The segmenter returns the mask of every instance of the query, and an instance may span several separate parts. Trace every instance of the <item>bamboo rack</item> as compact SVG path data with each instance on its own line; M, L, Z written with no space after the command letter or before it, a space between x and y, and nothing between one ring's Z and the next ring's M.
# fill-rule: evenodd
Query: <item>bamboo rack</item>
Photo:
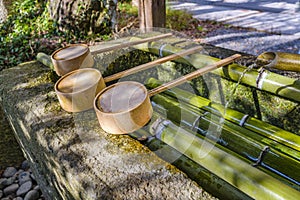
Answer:
M265 172L277 177L291 186L300 189L300 175L296 172L300 171L300 161L278 151L271 146L264 143L263 141L267 139L248 130L227 121L220 123L222 121L219 117L205 111L196 110L189 107L184 103L179 103L163 94L152 97L154 110L160 113L167 113L167 118L177 124L188 129L196 131L207 138L215 141L226 148L236 153L254 163L258 163L257 166L261 167ZM268 152L263 160L260 160L260 155L267 146ZM282 148L289 149L283 146ZM298 157L300 152L297 152Z
M143 144L145 145L159 157L175 166L186 174L199 184L204 190L212 194L216 197L225 200L241 200L239 199L248 200L254 200L232 185L227 182L214 174L210 171L184 155L172 147L168 145L160 140L152 137L151 133L148 132L145 127L145 129L140 129L129 135L135 139L139 139L147 137L151 137L151 139L146 142L144 140Z
M256 168L251 166L250 164L233 155L235 153L229 153L202 138L195 136L192 132L177 126L168 120L159 117L159 115L154 113L153 119L148 126L149 132L157 138L164 142L202 166L204 167L219 177L251 197L255 199L298 199L300 192L292 188L278 180Z
M221 117L223 117L227 120L236 124L244 128L257 133L265 137L264 143L270 145L276 149L292 156L296 159L300 159L298 152L300 152L300 136L287 131L252 117L248 116L243 113L236 111L232 109L228 108L224 112L224 107L220 104L215 103L205 98L196 95L178 88L173 88L172 92L168 91L164 92L171 96L175 97L180 100L197 107L205 111L209 111ZM151 88L156 87L161 84L158 80L151 78L148 81L147 86ZM286 146L292 149L292 151L288 150L284 150L287 148L282 148L282 146Z
M296 102L300 102L300 85L298 81L294 79L271 72L266 70L259 72L256 70L252 70L245 73L244 77L241 81L241 83L250 86L276 95ZM146 45L141 44L134 47L147 52L150 52L160 56L164 56L172 54L182 50L182 48L171 46L173 45L166 45L160 42L152 42L151 45ZM244 72L246 68L237 64L232 64L227 67L214 70L212 73L220 76L237 82L241 76ZM207 65L215 62L220 59L216 58L202 54L195 54L185 59L178 59L178 63L179 62L191 65L196 68L200 68Z

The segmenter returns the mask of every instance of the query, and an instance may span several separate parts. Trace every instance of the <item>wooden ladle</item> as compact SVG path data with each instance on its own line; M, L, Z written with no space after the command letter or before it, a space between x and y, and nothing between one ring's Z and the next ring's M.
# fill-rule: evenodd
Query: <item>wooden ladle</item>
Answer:
M100 125L104 131L113 134L125 134L130 133L141 128L151 119L153 110L150 101L150 97L154 95L181 84L185 82L200 76L213 70L228 64L241 56L239 53L202 68L158 87L148 91L143 84L132 81L126 81L117 83L105 88L98 94L94 100L94 108Z
M61 107L65 110L69 112L80 112L89 109L93 107L93 101L95 97L100 91L106 87L106 83L129 75L151 68L159 64L181 57L194 53L198 51L203 48L201 46L197 46L187 50L161 58L151 62L143 64L121 72L103 78L101 74L97 69L91 68L84 68L75 70L68 73L63 76L56 82L55 87L55 91L58 97Z

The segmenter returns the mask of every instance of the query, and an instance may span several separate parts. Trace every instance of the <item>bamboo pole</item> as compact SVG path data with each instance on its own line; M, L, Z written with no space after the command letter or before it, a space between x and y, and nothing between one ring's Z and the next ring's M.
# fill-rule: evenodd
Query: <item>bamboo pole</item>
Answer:
M104 77L104 82L109 82L120 78L126 76L142 71L153 67L159 64L161 64L168 61L174 60L181 57L194 53L203 48L199 46L197 46L192 48L170 55L153 61L148 63L143 64L118 73L114 74L110 76Z
M206 66L202 68L197 69L197 70L190 73L184 76L178 78L167 83L163 84L156 88L155 88L148 92L148 93L150 97L155 95L170 88L175 87L181 84L200 76L209 72L213 70L224 66L231 63L235 60L241 57L241 55L239 54L235 54L233 55L228 57L212 64Z
M136 40L123 43L117 44L112 46L106 47L99 49L94 50L92 51L91 49L91 54L93 55L105 52L110 51L127 47L131 47L138 44L150 42L169 37L173 36L172 35L172 33L165 33L167 34L163 34L147 38L141 39L140 38Z
M281 70L285 70L289 71L300 72L300 54L296 54L281 52L264 52L257 57L256 63L261 66L269 68L273 68Z
M296 102L300 102L300 85L297 80L284 76L274 73L270 72L266 70L259 72L255 70L251 70L245 73L241 83L261 90L269 92L276 95ZM173 45L166 45L162 43L158 42L153 42L149 45L141 44L134 47L144 51L153 53L157 55L164 56L172 54L182 50L182 48L171 46ZM232 64L224 67L211 72L220 76L237 82L245 71L246 67L236 64ZM207 65L212 64L220 59L209 56L201 54L194 54L184 59L179 59L176 61L183 63L191 65L196 68L200 68Z
M300 161L278 151L271 146L265 143L266 138L228 121L223 121L219 117L204 111L192 109L182 102L178 102L171 98L163 94L160 94L152 97L152 101L156 104L153 104L153 109L160 113L167 113L167 118L172 121L180 125L189 129L197 130L197 132L208 138L217 142L221 145L240 155L254 163L256 162L268 173L273 175L275 174L290 185L296 188L300 189L300 174L298 173L300 170ZM263 160L260 160L260 154L268 147L268 152ZM300 156L300 152L294 152L299 158ZM282 148L289 149L283 146Z
M269 145L276 149L293 157L298 160L300 160L299 151L300 153L300 136L297 135L277 127L244 114L229 108L227 108L225 112L223 105L212 102L205 98L177 88L173 88L172 91L167 91L165 93L182 101L202 109L202 110L211 112L219 116L224 118L229 121L244 128L259 134L265 138L263 141L266 145ZM152 88L158 87L161 83L157 80L153 78L149 78L147 83L147 87Z
M190 131L188 131L175 125L167 120L152 118L154 119L149 125L149 131L159 139L185 155L194 161L237 188L251 197L255 199L296 199L300 196L300 192L294 189L247 163L231 154L226 152L207 141L205 141L201 138L196 136Z
M216 197L223 200L241 200L239 199L248 200L253 200L250 197L232 185L228 183L211 172L207 169L195 162L162 141L155 138L150 138L152 139L143 142L144 146L145 145L159 157L175 166L186 174L194 181L198 183L203 189L211 194ZM144 129L140 129L129 135L135 139L139 139L153 136L149 132Z

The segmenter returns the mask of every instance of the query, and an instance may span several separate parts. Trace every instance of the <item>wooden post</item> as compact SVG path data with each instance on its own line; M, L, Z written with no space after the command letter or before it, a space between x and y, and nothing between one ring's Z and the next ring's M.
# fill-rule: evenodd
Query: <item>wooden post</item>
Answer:
M151 30L154 27L158 27L163 28L165 27L166 19L166 1L164 0L139 0L139 13L140 27L141 31Z

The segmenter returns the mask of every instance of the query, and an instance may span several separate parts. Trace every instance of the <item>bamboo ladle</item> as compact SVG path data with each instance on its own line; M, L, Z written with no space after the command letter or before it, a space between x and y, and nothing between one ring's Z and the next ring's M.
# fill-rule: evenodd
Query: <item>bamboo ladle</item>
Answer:
M70 44L65 47L60 48L56 50L52 53L50 57L42 53L37 54L37 59L44 64L48 66L56 72L58 76L62 76L72 71L82 68L89 68L93 67L94 63L93 55L114 50L132 46L148 42L151 42L169 37L173 35L172 33L163 34L150 37L141 39L134 41L125 42L118 44L112 45L108 47L105 47L91 51L87 45L83 44Z
M139 72L153 67L159 64L179 58L199 51L202 47L198 46L169 56L164 57L148 63L137 66L132 68L112 75L107 77L103 78L101 74L97 69L89 68L78 69L71 72L63 76L56 82L55 87L55 91L58 97L61 107L65 110L69 112L80 112L89 109L93 107L93 101L96 94L106 87L105 83Z
M100 125L104 131L113 134L127 134L139 129L145 125L151 118L153 110L150 101L150 97L154 95L193 79L220 67L221 67L230 63L241 56L239 53L207 66L199 69L191 73L186 75L148 91L143 84L132 81L126 81L117 83L105 88L98 94L94 100L94 108Z

